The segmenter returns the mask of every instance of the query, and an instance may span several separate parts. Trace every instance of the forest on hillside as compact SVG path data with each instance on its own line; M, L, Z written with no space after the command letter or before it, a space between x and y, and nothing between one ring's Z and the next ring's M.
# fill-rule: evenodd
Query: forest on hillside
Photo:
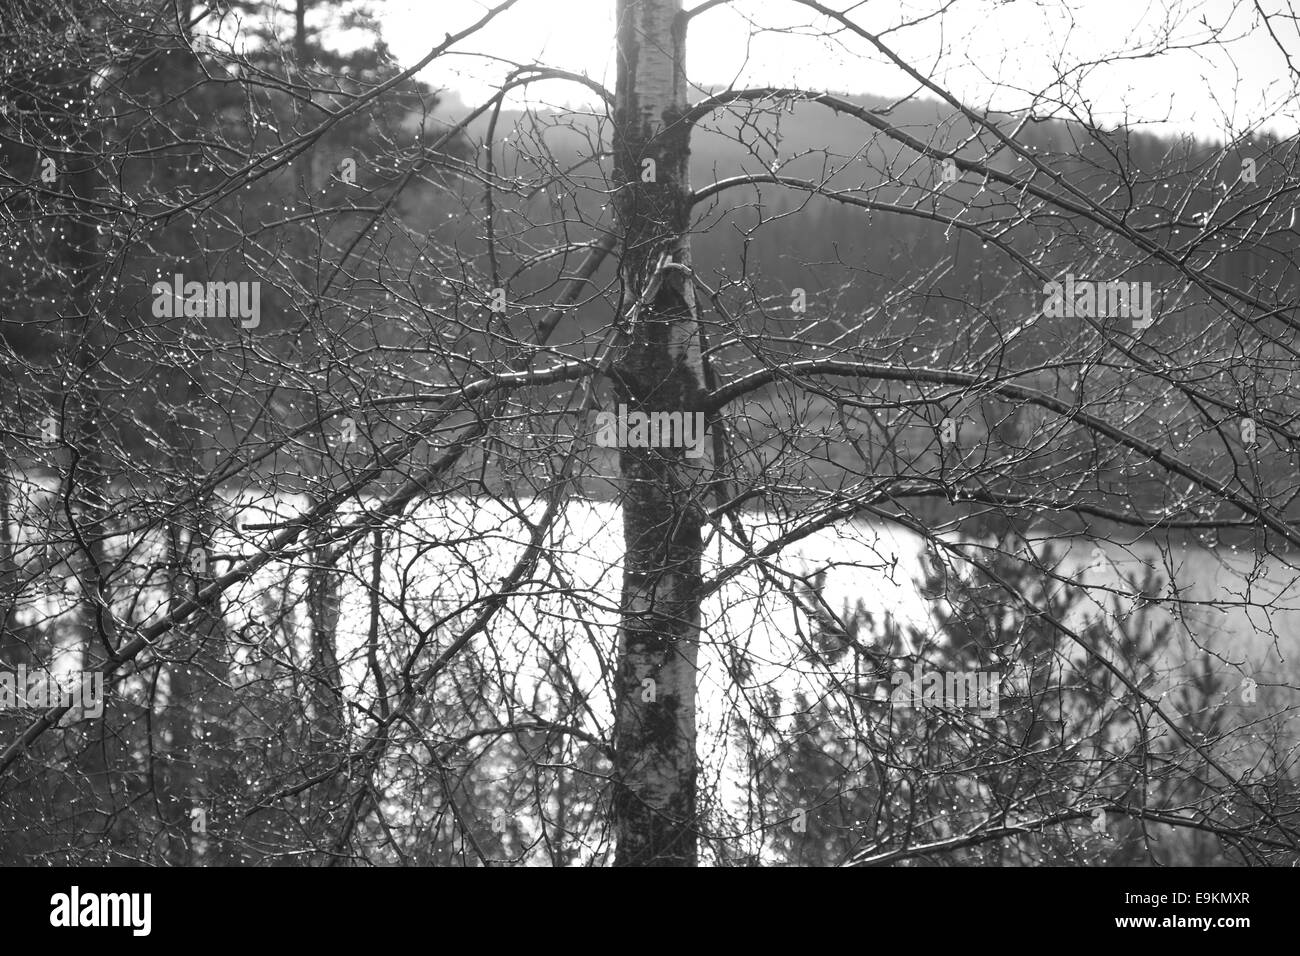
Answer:
M1300 545L1300 427L1297 423L1300 139L1254 124L1219 138L1094 123L1084 108L995 110L959 100L935 73L892 49L891 13L796 3L826 37L895 67L916 87L912 96L688 82L681 44L725 3L611 0L617 34L609 77L484 53L495 87L481 102L454 96L421 73L445 57L497 49L484 37L520 0L432 12L427 57L401 63L387 44L385 3L236 0L16 0L0 19L0 289L0 864L191 866L1293 865L1300 859L1295 572ZM546 84L578 88L594 105L518 104ZM655 429L599 438L596 416L630 411ZM681 430L697 417L708 437L688 451ZM1267 45L1273 19L1248 21Z

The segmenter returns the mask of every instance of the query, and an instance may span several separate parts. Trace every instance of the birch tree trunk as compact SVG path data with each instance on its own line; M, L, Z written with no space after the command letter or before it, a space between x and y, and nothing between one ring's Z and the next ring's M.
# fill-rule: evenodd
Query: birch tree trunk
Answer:
M686 459L681 448L624 448L620 452L625 551L616 693L614 822L617 865L694 865L697 859L695 718L702 527L703 459ZM687 271L666 263L689 267L689 130L683 119L687 107L684 62L685 29L680 0L617 0L618 64L614 131L615 205L621 227L624 341L611 366L617 400L633 411L691 413L699 408L703 389L693 290Z

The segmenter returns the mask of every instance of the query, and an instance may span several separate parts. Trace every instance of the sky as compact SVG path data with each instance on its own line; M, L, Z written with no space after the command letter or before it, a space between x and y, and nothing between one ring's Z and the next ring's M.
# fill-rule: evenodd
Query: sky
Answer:
M922 74L940 82L970 106L1007 110L1033 109L1039 115L1079 115L1106 128L1135 123L1156 131L1189 131L1214 140L1257 127L1287 134L1300 130L1300 82L1265 27L1253 0L824 0L873 32L891 31L883 39ZM708 10L692 22L688 43L688 77L699 85L793 85L808 89L902 97L915 94L917 84L857 36L827 33L825 19L792 0L734 0ZM613 89L614 0L521 0L477 37L462 42L420 74L421 78L474 106L490 96L495 80L517 63L537 63L586 74ZM403 66L414 64L438 42L482 16L491 5L483 0L388 0L376 8L386 41ZM532 105L590 106L593 95L577 84L551 81L526 93ZM1271 27L1300 70L1300 23L1277 16ZM1290 0L1259 0L1258 6L1273 14Z

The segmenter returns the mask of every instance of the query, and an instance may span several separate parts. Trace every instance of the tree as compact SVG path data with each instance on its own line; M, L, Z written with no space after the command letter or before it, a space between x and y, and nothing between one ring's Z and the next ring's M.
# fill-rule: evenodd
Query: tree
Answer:
M615 828L620 865L693 865L696 861L696 691L706 470L687 459L685 447L621 449L619 455L625 549L619 632L614 743L616 769ZM691 214L684 23L679 0L620 0L618 7L618 80L613 131L614 179L620 231L620 338L610 369L618 402L639 413L702 413L705 393L688 232Z
M908 36L959 15L940 3L926 16L797 0L748 21L723 0L615 0L615 88L569 68L488 57L492 94L452 116L419 71L484 44L525 7L510 0L447 22L419 61L399 68L373 20L344 4L296 3L278 34L268 5L121 2L65 9L24 5L4 43L4 280L18 305L0 321L0 401L12 412L0 435L0 669L103 676L103 714L60 700L0 710L0 840L14 860L302 863L640 865L1295 861L1294 672L1282 648L1299 535L1295 498L1296 137L1248 126L1221 143L1099 123L1065 72L1005 110L971 106L906 46ZM885 63L918 92L897 101L787 86L692 87L686 72L688 39L723 15L757 43L774 34L820 34L855 61ZM330 49L336 21L376 30L356 51ZM1287 52L1277 18L1260 12L1251 34ZM580 91L594 106L552 107L536 90ZM1197 35L1196 52L1231 55L1227 33ZM1143 57L1177 57L1180 42L1133 42Z

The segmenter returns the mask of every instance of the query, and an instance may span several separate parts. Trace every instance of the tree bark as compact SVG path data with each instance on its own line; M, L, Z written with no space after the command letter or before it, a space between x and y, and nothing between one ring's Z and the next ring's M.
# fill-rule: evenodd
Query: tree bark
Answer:
M620 451L625 552L616 678L614 830L617 866L695 865L697 860L695 719L702 541L703 459L687 459L682 448L625 448ZM611 367L617 400L633 410L693 413L700 408L703 389L693 286L685 268L690 266L689 129L683 118L687 108L684 63L685 29L680 0L617 0L618 66L614 126L615 204L621 229L624 339Z

